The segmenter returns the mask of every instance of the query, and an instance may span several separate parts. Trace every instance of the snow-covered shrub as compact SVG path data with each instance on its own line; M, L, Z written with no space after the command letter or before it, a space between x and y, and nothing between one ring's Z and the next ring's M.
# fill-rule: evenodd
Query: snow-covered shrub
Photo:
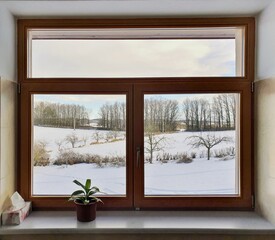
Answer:
M39 142L35 142L33 149L34 162L34 166L45 166L49 165L50 161L49 160L50 156L46 148L46 142L40 141Z
M102 159L99 155L95 154L85 154L85 159L86 161L84 162L89 163L94 163L98 165L101 163L101 159Z
M124 166L126 165L126 161L124 156L102 156L95 154L88 154L90 153L83 154L77 153L71 150L67 151L60 151L56 159L53 163L55 165L71 165L83 163L91 164L95 164L99 167L111 166L112 167L119 167Z
M217 150L214 151L214 157L219 158L223 158L229 156L235 156L235 148L233 147L228 147L226 148L225 148Z
M195 159L197 157L197 153L195 152L191 152L190 154L191 158Z
M161 153L163 154L158 154L156 157L156 161L160 161L162 163L174 162L177 161L177 163L189 163L193 161L191 157L189 157L187 153L179 153L175 154L167 153Z
M193 162L193 159L188 156L187 153L179 153L181 154L177 154L177 163L189 163Z
M172 154L167 153L163 153L162 156L161 155L159 160L163 163L167 163L168 161L173 159L173 158Z
M67 151L60 151L56 159L53 163L55 165L71 165L76 164L83 163L85 162L85 158L83 158L83 155L75 152L71 150Z
M117 167L121 167L126 165L126 161L125 157L121 156L112 156L111 158L110 156L109 163L112 167L113 166Z

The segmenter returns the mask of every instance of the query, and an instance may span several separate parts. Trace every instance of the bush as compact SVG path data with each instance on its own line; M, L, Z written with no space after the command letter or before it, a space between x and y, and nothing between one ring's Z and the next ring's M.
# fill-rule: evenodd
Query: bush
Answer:
M68 151L60 151L59 154L53 164L56 165L64 165L62 164L70 165L82 163L86 162L82 155L71 150Z
M177 157L177 163L189 163L193 162L192 158L191 158L186 154L188 153L180 153L182 154L178 154Z
M177 163L191 163L193 161L191 156L190 158L187 153L182 153L172 154L168 153L164 153L161 155L157 155L156 160L156 161L160 161L162 163L168 163L170 161L177 161ZM147 158L146 159L147 161Z
M103 157L96 154L87 154L89 153L83 154L77 153L71 150L69 151L60 151L59 154L53 164L56 165L71 165L83 163L91 164L95 164L99 167L112 166L118 167L125 166L126 162L125 157L121 156L103 156Z
M34 166L48 166L50 164L49 157L50 157L46 148L46 143L41 141L39 142L35 142L33 149L33 153L34 159L33 157L34 162Z
M233 147L227 147L227 148L216 150L214 152L214 157L219 158L224 158L230 156L235 156L235 148ZM232 159L231 157L230 159Z

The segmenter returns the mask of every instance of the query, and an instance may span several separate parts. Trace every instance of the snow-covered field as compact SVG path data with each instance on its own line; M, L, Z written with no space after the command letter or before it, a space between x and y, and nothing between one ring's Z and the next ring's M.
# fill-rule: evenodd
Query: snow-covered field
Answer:
M109 155L110 156L117 155L121 156L125 156L126 148L125 141L119 141L110 143L102 144L90 144L95 142L93 136L96 130L88 130L76 129L76 130L64 128L60 128L42 127L34 126L34 141L43 141L47 143L47 148L49 151L51 162L57 156L58 152L58 145L55 143L58 141L62 141L62 146L60 147L64 150L72 150L82 154L86 153L97 154L103 156ZM78 137L80 141L76 145L73 150L71 144L64 140L67 136L74 133ZM110 131L100 131L101 138L99 142L103 143L105 142L104 137ZM87 142L85 146L82 140L83 138L87 138ZM123 132L119 132L119 136L123 140Z
M235 159L223 160L212 157L208 161L205 154L206 148L199 147L195 149L188 145L188 136L197 135L200 133L184 132L185 131L159 135L158 137L166 136L164 152L172 154L187 152L195 152L196 156L191 163L176 163L176 161L171 161L164 163L155 160L156 156L162 152L154 153L154 159L153 164L145 162L145 195L182 195L197 194L201 195L206 194L235 194L238 190L236 186L238 185L237 178L238 172ZM33 195L68 195L78 187L71 182L75 179L83 181L88 178L92 178L92 183L100 188L100 190L110 195L125 195L126 191L126 167L105 167L101 168L94 164L88 164L82 163L73 165L63 165L35 166L33 169ZM77 143L75 148L64 141L62 147L63 150L72 150L79 153L84 153L97 154L103 156L112 156L114 155L125 156L126 150L125 139L124 141L122 132L120 141L104 143L103 138L100 144L89 144L95 140L92 137L96 130L78 130L55 128L40 127L34 126L34 141L45 141L50 155L50 161L53 162L58 153L58 147L55 141L63 139L74 131L80 140L84 137L88 139L86 145L82 142ZM225 136L233 138L231 142L223 142L210 149L213 151L230 147L235 147L235 131L224 131L220 132L205 132L202 134L214 134L217 136ZM104 135L108 131L99 131Z

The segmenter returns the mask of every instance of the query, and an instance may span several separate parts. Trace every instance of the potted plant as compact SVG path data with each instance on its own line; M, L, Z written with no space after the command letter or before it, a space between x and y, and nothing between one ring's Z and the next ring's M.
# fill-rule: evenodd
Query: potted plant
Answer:
M87 179L85 185L76 180L72 181L76 184L82 188L82 189L74 191L71 195L69 201L74 201L75 205L76 205L77 217L78 221L84 222L88 222L93 221L96 217L96 210L97 202L101 202L104 203L100 199L94 196L92 196L96 193L100 192L99 188L95 186L91 187L91 179Z

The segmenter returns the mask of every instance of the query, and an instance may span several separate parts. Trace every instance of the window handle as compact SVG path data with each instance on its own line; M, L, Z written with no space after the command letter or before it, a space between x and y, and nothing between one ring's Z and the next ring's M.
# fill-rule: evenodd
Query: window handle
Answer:
M136 164L139 169L140 166L140 157L141 151L140 147L137 147L136 149L137 153Z

